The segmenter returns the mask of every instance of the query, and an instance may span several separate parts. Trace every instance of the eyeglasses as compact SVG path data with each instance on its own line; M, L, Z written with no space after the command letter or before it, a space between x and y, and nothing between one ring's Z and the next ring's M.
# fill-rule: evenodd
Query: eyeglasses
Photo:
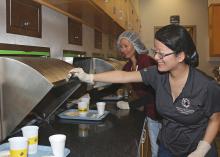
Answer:
M160 58L158 59L164 59L165 57L176 53L177 52L173 51L169 53L166 54L161 52L162 51L158 51L154 49L150 49L150 54L151 52L153 56L157 56L156 55Z

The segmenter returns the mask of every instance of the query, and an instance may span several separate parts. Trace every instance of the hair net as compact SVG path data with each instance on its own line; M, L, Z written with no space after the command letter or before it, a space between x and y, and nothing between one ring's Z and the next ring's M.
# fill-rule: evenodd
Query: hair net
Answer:
M141 41L138 34L136 32L124 31L123 34L122 32L118 38L117 43L117 47L120 51L120 40L123 39L127 39L134 47L134 48L138 54L144 53L148 52L148 51L145 46Z

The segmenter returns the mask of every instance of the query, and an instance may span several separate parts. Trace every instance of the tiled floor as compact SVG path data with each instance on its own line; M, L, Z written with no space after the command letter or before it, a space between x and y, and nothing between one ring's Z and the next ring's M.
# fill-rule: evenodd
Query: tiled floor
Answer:
M218 156L220 156L220 132L216 138L217 147L218 151Z

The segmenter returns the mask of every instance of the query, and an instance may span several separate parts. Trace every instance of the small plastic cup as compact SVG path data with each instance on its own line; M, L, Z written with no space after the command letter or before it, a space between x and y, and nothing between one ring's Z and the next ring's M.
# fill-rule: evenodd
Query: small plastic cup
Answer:
M86 102L87 104L87 110L89 111L90 98L84 97L83 97L79 99L79 102Z
M64 151L65 147L66 135L62 134L54 134L56 135L51 135L49 138L49 142L50 142L53 153L54 156L59 157L64 157Z
M97 107L98 115L103 115L105 110L105 107L106 103L104 102L98 102L96 103Z
M80 116L86 116L86 115L88 112L88 103L84 101L80 101L82 102L78 102L78 111Z
M28 143L28 139L25 137L13 137L8 139L10 147L10 157L27 157Z
M39 127L37 126L26 126L21 128L23 136L27 138L28 140L28 154L33 154L37 153L38 141L38 133Z

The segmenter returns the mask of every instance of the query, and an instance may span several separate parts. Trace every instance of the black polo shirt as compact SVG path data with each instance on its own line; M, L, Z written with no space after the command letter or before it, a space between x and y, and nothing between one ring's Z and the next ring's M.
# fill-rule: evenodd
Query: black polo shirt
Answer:
M162 124L162 128L158 136L158 141L162 144L167 148L176 156L183 156L187 155L195 149L198 143L204 136L206 128L208 124L209 117L216 112L220 112L220 87L216 81L207 76L197 69L190 67L189 75L186 83L182 91L173 103L169 81L168 73L159 73L156 66L153 66L148 68L143 69L140 71L142 78L143 82L148 85L150 84L155 90L156 94L156 107L159 114L163 117Z

